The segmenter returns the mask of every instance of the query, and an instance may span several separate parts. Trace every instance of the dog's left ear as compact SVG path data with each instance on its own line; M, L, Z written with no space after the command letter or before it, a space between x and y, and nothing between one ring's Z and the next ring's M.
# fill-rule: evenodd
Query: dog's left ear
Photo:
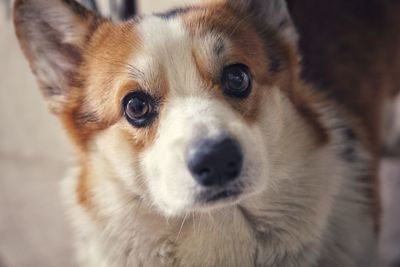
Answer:
M104 19L85 8L74 0L15 0L14 5L14 23L17 36L22 49L30 64L30 66L37 79L40 88L51 110L55 113L59 113L66 105L67 100L72 94L72 89L78 87L80 83L78 69L81 63L83 52L92 34L96 28Z
M248 16L252 18L257 27L262 27L268 30L276 31L288 41L293 43L297 43L297 33L288 10L287 5L285 0L226 0L229 6L230 6L235 10L241 13L245 16Z

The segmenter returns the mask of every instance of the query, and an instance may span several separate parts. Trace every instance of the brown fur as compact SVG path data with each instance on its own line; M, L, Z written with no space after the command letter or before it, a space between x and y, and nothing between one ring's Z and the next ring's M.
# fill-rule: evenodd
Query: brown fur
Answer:
M135 29L131 21L119 26L109 22L103 24L94 34L89 43L87 53L84 54L84 64L82 64L81 71L86 78L84 88L74 96L75 101L69 104L73 107L63 114L63 122L69 134L83 155L82 168L77 187L77 193L80 204L88 209L93 213L95 209L95 204L91 199L91 176L86 167L89 163L85 160L86 153L90 152L89 143L100 131L104 130L123 119L123 114L121 105L123 97L133 91L141 89L136 77L132 77L127 61L138 48L140 37L131 29ZM152 143L156 135L157 121L148 129L135 129L125 122L121 127L126 140L130 140L134 150L141 151Z
M117 26L111 23L105 23L97 30L91 39L85 54L80 73L86 78L84 82L86 86L76 93L73 100L76 103L70 105L73 106L72 111L67 111L74 121L77 127L81 129L80 134L83 144L90 138L94 132L104 129L115 123L121 118L122 112L119 107L123 96L121 95L120 90L124 91L136 89L136 84L132 82L125 85L116 82L129 80L129 73L126 61L135 50L135 41L139 38L134 32L126 30L130 25L125 25ZM87 121L81 121L82 118L88 117ZM129 89L126 89L127 86L133 86ZM113 51L112 56L109 51ZM130 42L126 40L134 40Z
M324 144L329 140L327 130L322 127L316 111L312 107L312 103L320 98L310 96L310 89L302 87L297 89L301 83L298 79L299 68L297 50L291 45L282 41L278 37L271 33L268 40L262 40L260 34L254 31L249 31L248 28L254 28L250 19L246 18L241 18L242 14L224 5L216 4L210 9L197 8L183 14L184 20L190 32L194 35L201 35L210 29L229 37L233 44L233 47L226 56L225 62L236 60L232 63L240 62L246 64L253 72L253 92L248 99L239 101L235 99L228 99L232 106L236 109L250 122L256 120L259 107L262 103L263 95L267 95L266 88L271 89L272 85L277 84L280 89L284 90L307 122L314 128L318 144ZM219 77L212 73L207 67L207 63L203 62L201 57L197 55L195 49L193 52L195 62L202 78L209 84L216 84L217 86L211 86L212 89L219 93L219 97L226 99L222 94L222 90L219 87ZM280 66L278 72L273 66L272 58L278 58Z

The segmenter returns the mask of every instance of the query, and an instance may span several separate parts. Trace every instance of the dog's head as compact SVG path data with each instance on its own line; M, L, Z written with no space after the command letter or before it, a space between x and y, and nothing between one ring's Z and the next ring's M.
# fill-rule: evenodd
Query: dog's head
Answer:
M176 10L168 13L145 16L120 23L114 23L90 12L72 0L16 0L14 18L18 37L51 110L59 116L77 148L85 174L93 177L77 184L81 202L85 201L96 178L105 174L125 189L157 208L165 215L172 216L189 211L207 209L239 202L261 192L273 184L276 177L275 166L284 164L277 155L291 151L289 146L299 146L292 137L299 134L287 130L290 123L302 125L302 113L311 118L313 113L294 92L293 84L298 83L298 57L296 51L296 34L283 0L231 0L212 2ZM294 129L304 129L304 135L310 134L310 128L319 128L316 122L312 121ZM323 134L317 134L310 139L315 140Z

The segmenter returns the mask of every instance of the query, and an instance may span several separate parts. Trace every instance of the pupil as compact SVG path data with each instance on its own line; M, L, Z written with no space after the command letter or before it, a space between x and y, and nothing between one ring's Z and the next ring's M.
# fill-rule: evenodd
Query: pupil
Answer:
M133 98L129 103L129 110L136 116L142 116L146 114L147 112L147 105L146 101L140 98L136 97L137 98Z
M122 112L128 122L132 125L137 128L143 128L149 126L158 114L156 108L156 100L150 95L145 92L141 91L135 91L137 92L132 92L126 95L122 100L121 106L123 107Z
M235 89L239 89L239 90L243 89L244 85L244 73L238 70L234 70L234 71L228 74L228 79L231 87Z
M224 93L229 96L233 97L244 98L250 94L251 90L251 79L248 72L248 66L241 64L237 64L233 65L230 65L224 68L222 73L221 82L223 89Z

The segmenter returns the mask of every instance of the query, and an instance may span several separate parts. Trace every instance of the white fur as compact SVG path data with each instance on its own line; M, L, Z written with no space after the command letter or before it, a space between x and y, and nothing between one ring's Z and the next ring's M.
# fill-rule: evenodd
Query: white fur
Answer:
M367 204L362 191L364 186L356 179L363 174L365 154L357 143L353 144L357 159L349 163L341 155L347 144L342 129L347 125L341 114L328 107L316 107L331 136L331 142L324 146L315 145L313 131L283 92L276 88L268 88L270 92L262 106L260 120L249 124L227 104L209 95L209 88L202 82L192 58L192 46L212 47L215 38L211 35L203 39L191 39L178 18L166 21L151 16L140 23L139 29L143 39L143 48L131 61L147 78L143 85L154 84L154 78L164 72L169 82L168 98L159 117L158 133L153 144L138 156L129 148L129 144L120 134L121 127L126 127L127 122L122 120L100 134L92 144L91 164L93 168L91 193L95 202L94 215L77 204L75 198L70 201L70 216L77 230L78 252L83 266L92 267L149 266L180 266L184 267L207 266L233 267L268 266L347 266L374 266L374 248L373 221L367 213ZM230 134L240 142L245 156L244 171L239 179L244 192L238 201L215 207L200 206L194 199L202 189L189 174L185 161L185 154L189 146L202 138L212 137L222 133ZM73 197L77 178L73 175L65 183L66 196Z

